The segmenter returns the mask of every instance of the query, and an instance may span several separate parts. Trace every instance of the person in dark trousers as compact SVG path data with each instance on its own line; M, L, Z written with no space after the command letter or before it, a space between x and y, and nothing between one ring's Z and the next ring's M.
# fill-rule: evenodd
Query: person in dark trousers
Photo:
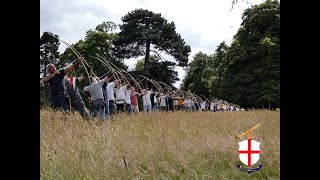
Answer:
M50 99L49 97L50 107L51 107L55 109L59 109L62 108L64 112L69 112L68 98L66 97L65 76L67 73L73 70L81 64L82 64L83 60L80 56L72 65L65 68L61 68L57 70L54 64L49 64L47 67L49 74L40 80L40 85L45 83L49 83L50 87Z
M170 93L169 97L168 98L168 110L170 111L174 111L174 99L173 94Z
M66 84L67 92L71 102L71 107L75 110L79 112L83 119L88 120L90 119L90 115L88 109L87 109L80 93L78 88L78 84L83 80L85 79L85 77L82 73L80 77L72 77L74 76L67 77L66 75Z

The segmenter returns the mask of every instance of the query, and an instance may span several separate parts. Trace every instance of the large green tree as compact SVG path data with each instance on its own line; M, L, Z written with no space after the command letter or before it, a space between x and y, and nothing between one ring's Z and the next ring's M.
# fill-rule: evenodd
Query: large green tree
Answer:
M220 95L221 87L222 75L224 74L230 62L230 58L228 58L228 54L229 48L225 42L224 40L223 42L218 45L216 49L214 55L213 53L213 58L210 65L212 67L214 74L213 72L213 77L211 78L210 91L211 95L217 98L221 98L221 93Z
M204 53L200 52L193 57L193 61L190 62L189 66L186 71L186 75L182 82L181 86L180 84L181 89L186 91L189 90L194 93L196 94L200 94L207 97L210 97L210 82L213 81L214 77L214 69L212 59L213 61L213 57Z
M158 53L164 52L172 56L176 61L178 66L185 67L188 63L188 57L191 50L190 46L186 44L184 40L175 30L175 26L174 22L169 23L168 21L161 16L161 14L152 12L148 10L140 9L136 9L126 14L122 19L123 23L120 27L120 31L117 39L115 42L115 47L118 57L129 58L135 57L144 56L144 75L151 77L150 76L150 52L154 51Z
M161 61L155 56L151 55L150 58L150 77L151 79L163 82L170 86L171 88L175 89L175 88L172 84L176 83L175 82L180 80L178 77L178 73L179 72L175 71L175 67L176 67L174 62L166 61ZM139 75L143 74L144 68L144 59L141 59L137 61L134 71L129 72L133 74L133 76L141 78ZM150 82L148 82L147 86L149 87L153 87L154 85Z
M55 34L55 35L51 32L45 31L40 38L40 73L41 75L46 74L46 68L44 67L50 63L52 63L56 65L59 65L59 58L58 60L59 55L59 51L58 51L60 43L58 39L59 37L59 36Z
M222 76L222 96L229 100L247 107L267 107L271 104L271 107L280 107L280 3L277 1L267 0L266 2L250 7L243 13L241 26L234 38L234 41L230 48L231 49L229 54L230 62L225 72Z

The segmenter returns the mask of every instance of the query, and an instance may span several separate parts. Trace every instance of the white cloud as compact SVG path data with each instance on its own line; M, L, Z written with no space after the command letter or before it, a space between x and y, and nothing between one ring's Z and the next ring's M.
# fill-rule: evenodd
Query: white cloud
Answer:
M161 13L162 16L170 22L173 21L176 26L176 30L192 48L189 58L191 60L194 55L200 51L208 54L212 54L218 45L223 41L230 44L242 21L241 17L244 10L252 5L261 3L265 0L248 0L248 2L239 0L230 13L232 0L160 0L103 0L57 0L53 1L49 0L40 0L40 37L44 31L49 31L58 35L62 39L71 44L83 39L87 30L92 29L104 21L111 21L117 24L122 24L121 18L127 13L135 9L140 8L147 9L156 13ZM133 58L125 62L131 69L137 61ZM177 68L179 78L183 80L185 73L181 68ZM62 42L59 48L60 52L64 51L66 47ZM177 82L174 86L178 87L181 82Z

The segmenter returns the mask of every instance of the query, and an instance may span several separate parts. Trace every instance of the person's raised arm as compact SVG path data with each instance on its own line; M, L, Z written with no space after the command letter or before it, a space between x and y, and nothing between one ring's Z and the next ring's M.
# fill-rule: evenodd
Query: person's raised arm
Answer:
M83 91L88 92L90 92L90 85L89 85L85 87L84 87Z
M82 64L83 60L83 59L84 58L81 57L77 58L76 62L72 65L64 69L64 73L66 74L71 71L73 70L81 64Z
M113 73L109 78L108 76L108 82L110 82L114 77Z
M47 75L43 78L40 80L40 84L48 82L48 81L56 75L60 73L59 72L57 69L55 72L49 75Z
M47 76L41 79L40 81L40 85L41 85L49 81L53 76L49 75L47 75Z
M82 74L80 75L82 76L78 77L78 81L79 83L86 78L86 76Z
M101 85L105 82L109 82L109 77L107 75L101 80L99 80L99 84L101 84Z

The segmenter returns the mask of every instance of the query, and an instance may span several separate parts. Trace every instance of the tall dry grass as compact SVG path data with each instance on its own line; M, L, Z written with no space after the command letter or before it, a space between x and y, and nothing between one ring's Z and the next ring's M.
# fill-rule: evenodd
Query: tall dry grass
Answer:
M131 116L125 115L119 115L106 124L84 121L79 114L67 117L60 112L53 112L49 110L41 110L40 115L40 157L41 179L153 179L276 179L280 179L280 112L263 110L238 112L176 112L172 113L168 112L147 114L139 113ZM238 140L237 136L253 126L260 122L262 126L252 132L252 139L261 142L260 147L261 151L259 163L261 162L263 166L260 171L249 174L242 172L234 166L240 162L237 150L239 149L238 143L247 137Z

